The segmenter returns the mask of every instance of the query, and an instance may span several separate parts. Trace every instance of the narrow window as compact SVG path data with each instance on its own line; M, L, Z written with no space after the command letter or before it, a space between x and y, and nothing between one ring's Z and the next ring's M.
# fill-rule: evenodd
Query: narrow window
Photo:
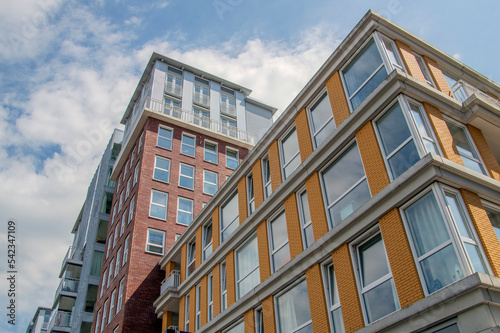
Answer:
M101 325L101 333L107 323L107 319L108 303L108 299L104 302L103 313Z
M414 54L415 57L418 65L425 79L427 84L432 87L435 87L434 82L431 75L429 70L422 56L418 55L419 54Z
M124 282L125 278L123 277L120 281L119 286L118 297L116 307L116 313L118 313L121 309L123 298L123 294Z
M152 190L150 207L149 216L152 217L164 220L166 220L167 216L167 207L168 193L160 192L161 191Z
M260 283L260 276L258 252L258 246L257 237L255 234L251 239L235 252L236 260L236 279L237 298L238 300Z
M113 248L113 250L116 245L119 237L119 226L118 223L115 227L114 231Z
M102 298L106 285L107 275L107 269L104 270L106 271L104 271L101 283L100 299L101 298Z
M193 157L195 157L195 149L196 141L194 136L188 135L183 133L182 135L181 144L181 154L187 155Z
M160 156L155 156L155 164L154 168L153 179L161 181L168 183L169 182L170 168L171 163L170 159L164 158Z
M181 197L178 197L177 223L181 224L188 225L192 222L193 218L193 211L194 201L190 199Z
M263 184L264 182L264 197L266 198L270 196L272 192L271 176L270 171L270 167L269 160L268 156L265 156L262 160Z
M130 235L127 235L127 236L124 243L124 249L122 263L122 267L126 263L128 259L129 247L129 243Z
M113 317L114 306L115 302L116 292L116 288L115 288L112 293L111 298L109 310L108 323L108 325L111 321Z
M134 174L133 185L134 187L135 185L136 184L138 180L139 170L139 164L137 164L135 168Z
M226 167L234 170L235 169L236 169L239 163L239 156L238 151L233 150L228 148L226 148Z
M196 288L196 292L195 315L195 325L197 331L200 327L201 308L200 306L201 290L201 285L197 285Z
M108 279L107 283L107 287L108 289L110 285L114 276L113 274L113 270L115 265L115 260L114 258L110 261L109 268Z
M493 228L498 239L500 242L500 210L498 206L487 203L483 203L483 206L493 227Z
M218 188L218 174L214 172L206 170L204 170L203 187L203 191L205 194L214 195L216 192Z
M252 174L251 174L246 177L247 186L247 190L248 210L248 215L251 215L255 210L254 190L253 183L253 178Z
M235 102L234 91L231 90L224 87L221 87L220 102L220 109L221 113L225 114L232 117L236 117L236 106L235 108L236 103Z
M208 278L207 286L208 296L208 314L207 312L208 321L211 321L213 318L213 275L209 275Z
M182 91L182 71L175 68L169 66L168 69L166 78L165 91L167 93L173 94L179 96L180 96Z
M209 106L210 104L210 97L209 92L210 94L209 85L209 81L196 77L195 76L193 101L198 104L205 106Z
M180 163L179 184L179 186L189 189L194 190L195 167L193 166L182 163Z
M300 165L301 161L297 135L295 128L288 132L284 138L280 141L281 163L283 174L283 178L285 179Z
M158 134L157 142L157 146L170 150L172 149L172 142L173 130L171 129L166 128L162 127L159 127Z
M117 252L115 264L115 271L114 276L115 278L118 274L120 267L121 259L120 261L121 252L122 248L120 247Z
M134 195L130 201L130 204L128 218L127 224L128 224L132 221L134 213L135 201L135 197Z
M320 97L316 100L314 102L311 107L308 108L308 113L310 122L311 130L315 147L318 147L335 128L335 124L333 116L333 113L328 95L326 91L320 95Z
M278 327L280 333L303 332L312 332L312 323L307 286L306 280L304 279L278 296L276 298L276 306Z
M185 296L185 331L189 332L189 316L190 300L190 296L189 294Z
M226 277L227 279L226 270L226 264L227 263L223 262L220 267L221 271L221 275L220 279L221 283L221 310L224 311L227 307L227 282Z
M187 262L186 277L190 276L191 273L194 272L195 268L195 259L196 247L196 243L197 242L193 241L187 244Z
M221 217L220 221L221 227L220 226L221 238L221 243L225 241L229 236L239 225L237 221L239 217L238 199L238 195L239 194L235 193L232 198L227 201L221 208Z
M210 224L203 226L203 242L202 259L203 261L211 255L212 251L212 225L210 222Z
M204 160L208 162L210 162L216 164L218 163L217 144L211 142L205 141L204 146Z
M148 229L147 239L146 250L148 252L159 254L164 254L165 232L164 231L156 230L152 229Z
M290 261L290 256L289 245L286 222L285 212L283 211L270 221L268 226L269 228L271 258L272 270L274 272Z
M306 190L305 189L297 195L299 211L299 215L301 223L302 236L303 240L304 248L309 247L315 241L312 226L312 222L309 207L308 199Z
M325 265L324 267L325 283L327 298L327 302L329 309L331 325L333 329L332 332L337 333L343 333L345 332L344 328L339 296L338 291L336 278L334 268L332 263Z
M258 307L260 308L255 309L254 314L255 312L255 329L256 333L264 333L264 324L262 307Z
M96 333L100 332L99 327L100 329L100 324L102 309L99 309L97 313L97 316L94 333Z
M128 182L127 180L126 193L125 198L128 198L130 194L131 185L132 179L129 178Z
M125 209L122 216L120 230L120 238L123 234L125 229L126 222L127 216L128 218L128 213L127 209Z

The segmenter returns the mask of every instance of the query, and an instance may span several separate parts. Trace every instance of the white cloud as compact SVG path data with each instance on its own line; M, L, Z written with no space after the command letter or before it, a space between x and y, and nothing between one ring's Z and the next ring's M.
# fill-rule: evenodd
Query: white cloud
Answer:
M454 58L458 60L461 60L461 54L459 53L454 53L453 55L453 59Z

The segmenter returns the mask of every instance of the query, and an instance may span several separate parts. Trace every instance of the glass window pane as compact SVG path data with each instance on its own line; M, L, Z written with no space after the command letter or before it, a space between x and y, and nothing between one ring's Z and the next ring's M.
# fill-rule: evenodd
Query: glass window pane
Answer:
M288 237L286 223L285 213L283 211L280 215L271 221L272 246L275 248L280 245L287 241L288 241Z
M273 265L274 271L276 271L290 261L290 257L289 244L287 243L286 245L282 247L277 251L273 254Z
M311 314L308 299L309 301L306 280L304 280L277 298L277 303L278 321L280 330L279 331L283 333L287 332L291 332L295 329L308 322L311 321Z
M488 207L485 207L485 210L487 214L499 241L500 241L500 212L494 210Z
M352 108L354 109L358 106L365 100L368 95L372 93L387 76L387 73L383 65L377 72L356 94L351 100Z
M481 254L479 253L479 249L476 245L468 243L464 243L470 261L473 268L475 272L486 273L485 263L483 262Z
M290 174L292 174L295 169L299 166L301 162L300 155L296 155L284 169L284 176L285 180Z
M341 308L337 308L336 310L332 311L332 317L334 329L334 333L344 333L345 331L344 329L343 320Z
M421 262L421 266L429 293L432 293L462 278L463 274L458 258L452 245L451 244L428 257Z
M391 279L386 281L374 288L367 292L363 294L363 297L366 309L368 320L370 322L377 320L393 312L398 308L398 303L397 296L395 292L395 288L393 286L393 280Z
M331 107L330 101L329 100L326 91L321 98L312 106L310 110L311 114L313 130L315 133L321 128L333 117L333 113Z
M376 45L373 39L372 39L355 58L351 62L343 72L347 89L350 96L371 76L382 63L382 59L379 53Z
M340 200L332 206L329 210L330 217L333 225L335 226L350 215L361 206L371 198L371 196L367 180L365 179Z
M363 287L365 287L374 282L385 275L389 273L389 268L387 263L385 249L382 241L381 234L378 235L359 247L359 251L362 283Z
M379 135L381 139L386 156L389 155L412 135L409 129L401 107L399 103L397 103L389 109L376 123L378 128Z
M409 142L393 155L389 158L388 162L394 179L398 178L399 176L407 170L413 165L420 160L420 157L413 140L410 140Z
M457 199L454 195L450 194L446 194L446 201L448 205L448 208L453 219L458 229L461 236L464 237L472 239L473 238L469 229L464 220L463 214L458 206Z

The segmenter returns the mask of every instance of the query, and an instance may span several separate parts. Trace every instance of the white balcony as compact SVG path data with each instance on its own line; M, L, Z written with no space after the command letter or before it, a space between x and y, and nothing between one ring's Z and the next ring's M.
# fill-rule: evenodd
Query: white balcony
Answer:
M77 296L79 281L79 279L65 278L62 278L55 294L54 302L54 306L57 304L60 299L60 298L65 297L65 299L70 298L76 298Z
M221 101L220 108L221 113L234 117L236 117L236 109L234 105L226 103L222 103Z
M452 92L455 98L462 103L467 100L470 96L474 95L478 98L486 101L491 104L492 104L498 108L500 108L500 101L490 96L484 92L466 82L459 80L451 88Z
M168 80L165 86L165 92L175 95L180 96L182 91L182 85L176 84L172 82L168 82Z
M160 296L153 304L156 308L156 312L158 315L167 311L172 312L177 312L179 304L179 298L178 287L180 283L180 270L173 270L162 282L160 289Z
M59 277L62 277L64 272L67 268L68 264L80 266L84 265L83 264L83 251L79 251L74 247L70 246L63 260Z
M58 311L53 311L48 325L48 332L52 332L56 331L61 332L70 332L71 324L71 319L72 313L67 311L63 311L57 310Z
M210 106L210 99L209 95L198 92L194 92L193 99L194 102L201 105L208 107Z
M178 270L174 270L162 281L161 286L160 294L161 293L162 294L166 292L168 288L175 288L175 289L179 286L180 282L180 271Z

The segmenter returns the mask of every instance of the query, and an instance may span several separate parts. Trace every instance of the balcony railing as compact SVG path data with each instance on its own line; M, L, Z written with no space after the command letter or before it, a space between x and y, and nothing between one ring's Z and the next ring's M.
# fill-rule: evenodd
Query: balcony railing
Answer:
M82 262L83 260L83 251L77 251L77 248L72 246L70 246L66 254L61 266L61 270L64 267L68 260L70 260L78 262Z
M490 103L495 105L500 108L500 101L492 97L475 87L459 79L451 88L452 92L455 98L462 103L474 94L478 97L489 102Z
M164 333L168 333L179 332L178 327L179 326L174 326L173 325L169 326L165 331L162 332Z
M235 117L237 116L236 113L236 109L234 105L225 103L221 103L220 106L220 111L225 114Z
M56 292L56 298L61 294L59 293L64 292L77 293L78 289L79 281L79 279L66 278L62 278L60 283Z
M162 294L166 292L168 288L176 288L179 286L180 282L180 271L178 270L172 270L169 275L162 281L161 286L160 294Z
M210 104L210 98L208 95L198 92L194 92L193 99L194 102L205 106L209 106Z
M71 312L63 311L58 310L53 312L49 322L48 328L48 332L52 331L54 327L69 328L71 327L71 317L72 313Z
M180 96L181 95L182 85L171 83L173 82L167 82L165 86L165 90L168 94L169 93Z

